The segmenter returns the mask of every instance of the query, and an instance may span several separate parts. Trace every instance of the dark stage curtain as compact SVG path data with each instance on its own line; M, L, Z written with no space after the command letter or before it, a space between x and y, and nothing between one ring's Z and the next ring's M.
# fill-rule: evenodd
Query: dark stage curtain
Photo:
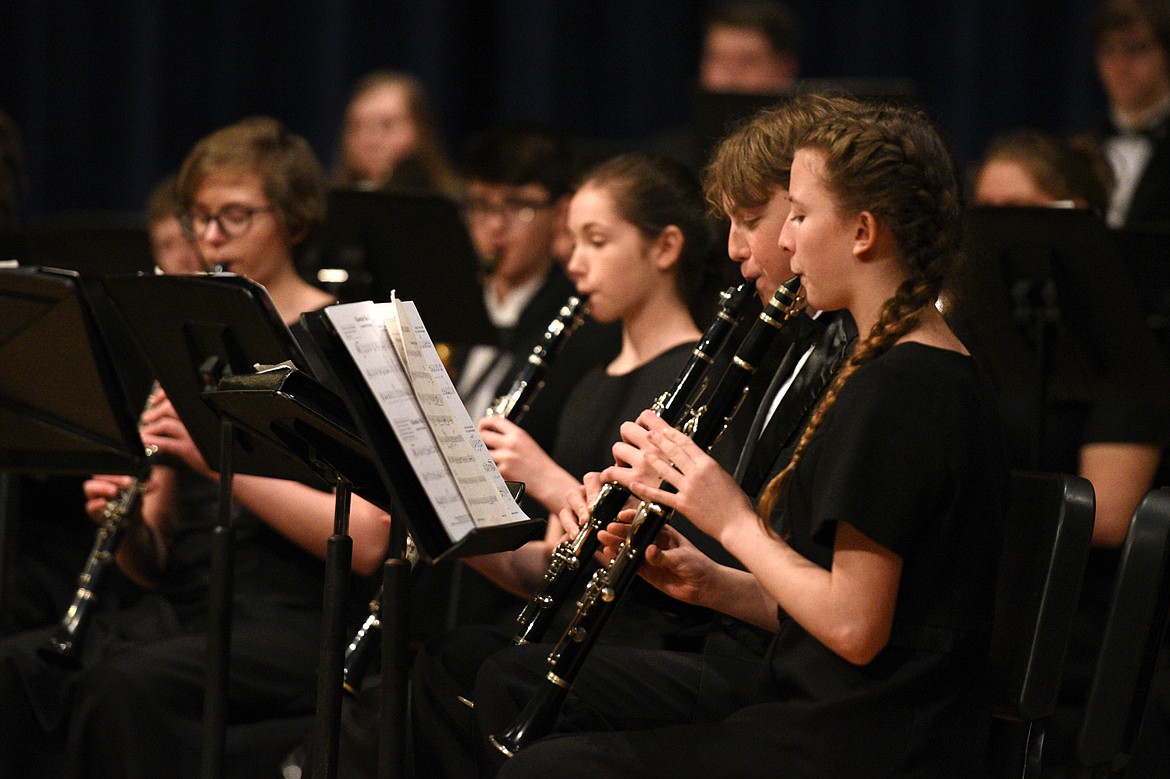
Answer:
M346 94L358 76L373 68L398 68L419 75L430 94L451 153L457 158L469 134L503 118L528 117L550 121L576 136L615 150L684 123L707 3L700 0L354 0L258 2L243 0L56 0L0 3L0 108L17 122L23 134L29 185L22 212L30 219L85 212L137 214L153 182L177 166L192 143L207 132L247 115L271 113L308 138L326 165L331 162ZM1045 4L1003 0L791 0L804 26L804 75L819 77L893 77L914 79L924 105L948 133L961 163L975 158L992 133L1025 125L1066 133L1088 127L1101 103L1088 43L1089 0Z

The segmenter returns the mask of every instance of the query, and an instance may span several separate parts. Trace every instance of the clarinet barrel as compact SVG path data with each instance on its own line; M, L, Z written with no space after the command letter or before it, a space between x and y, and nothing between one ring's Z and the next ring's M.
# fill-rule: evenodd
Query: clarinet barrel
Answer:
M544 385L544 378L548 369L575 331L584 321L587 311L587 299L583 296L570 296L555 318L549 324L541 340L532 351L508 392L496 399L484 416L500 416L518 424L524 418L531 404Z

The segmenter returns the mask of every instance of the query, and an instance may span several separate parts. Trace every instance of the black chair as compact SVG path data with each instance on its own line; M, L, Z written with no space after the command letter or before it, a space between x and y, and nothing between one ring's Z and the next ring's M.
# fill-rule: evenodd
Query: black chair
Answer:
M1078 758L1098 776L1112 776L1124 771L1138 737L1156 661L1164 641L1170 597L1170 487L1149 491L1134 513L1123 548L1110 602L1110 608L1078 738Z
M1055 709L1064 661L1092 535L1095 501L1091 484L1083 478L1060 474L1017 471L1012 473L1010 500L1004 529L991 648L996 719L989 762L995 776L1035 777L1039 774L1045 728Z

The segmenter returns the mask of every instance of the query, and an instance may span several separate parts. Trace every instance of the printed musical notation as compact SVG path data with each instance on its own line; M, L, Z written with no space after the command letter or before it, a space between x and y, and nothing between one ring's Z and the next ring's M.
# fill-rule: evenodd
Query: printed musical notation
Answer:
M381 303L365 302L328 306L326 313L368 385L412 465L450 539L456 543L475 528L524 520L525 515L513 500L447 374L412 301Z
M494 465L489 472L483 468L483 461L492 462L474 424L456 392L413 303L394 300L396 316L385 321L392 340L404 360L411 385L428 425L439 444L439 449L451 470L457 487L470 511L473 522L477 527L508 522L517 519L511 511L514 506L503 479Z

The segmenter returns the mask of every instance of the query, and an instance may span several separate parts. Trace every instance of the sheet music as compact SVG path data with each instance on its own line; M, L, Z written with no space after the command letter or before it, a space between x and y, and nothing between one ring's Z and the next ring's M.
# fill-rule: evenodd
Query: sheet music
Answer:
M415 471L451 542L458 542L478 525L509 521L513 517L522 519L524 515L508 495L504 510L497 509L494 501L476 506L473 514L465 500L451 468L444 457L410 380L408 371L386 325L387 320L397 321L395 304L364 302L328 306L325 312L366 381ZM423 353L435 351L428 338L419 347ZM488 457L497 479L502 479ZM480 520L485 515L496 519ZM474 438L479 438L473 427Z
M477 527L521 520L525 517L511 496L440 358L413 302L394 299L396 316L385 321L392 339L407 370L416 397L433 435L441 445L440 450L453 474L458 487Z

